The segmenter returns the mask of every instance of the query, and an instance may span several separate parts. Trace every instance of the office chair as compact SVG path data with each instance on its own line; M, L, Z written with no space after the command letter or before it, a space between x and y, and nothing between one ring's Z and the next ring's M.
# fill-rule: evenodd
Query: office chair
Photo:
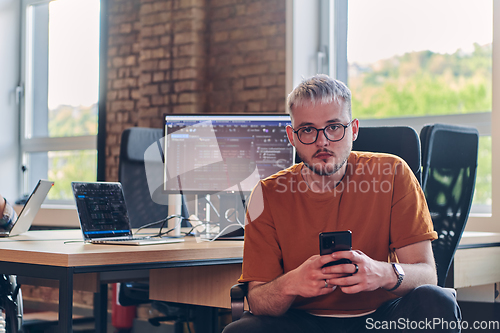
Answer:
M0 328L5 328L5 332L10 333L15 333L22 332L23 316L23 308L22 295L20 286L17 282L17 276L0 274Z
M422 185L438 239L432 242L433 249L438 275L438 285L444 287L447 275L467 221L474 193L478 154L478 142L479 138L478 131L474 128L441 124L423 126L420 137L422 146L423 180Z
M123 131L121 139L119 161L119 180L122 184L130 220L132 227L136 228L144 225L148 223L160 220L168 216L168 206L154 202L151 198L147 180L144 159L144 154L147 148L154 143L158 143L163 137L163 129L133 127ZM161 162L153 166L158 172L158 176L161 184L163 176L163 166ZM188 216L185 203L182 204L182 216Z
M136 228L152 222L161 220L168 216L168 206L156 203L152 200L148 185L144 157L145 150L155 143L159 144L163 136L163 129L133 127L123 131L121 138L119 161L119 180L122 185L132 227ZM186 313L177 305L149 300L149 284L137 282L120 283L119 296L120 304L124 306L138 305L152 302L154 307L167 316L150 319L151 324L158 326L160 320L173 320L186 321L182 315ZM163 175L163 165L160 161L158 165L148 166L154 169L161 182ZM181 215L188 216L186 205L183 199ZM176 326L176 330L181 331L182 327ZM158 146L158 152L161 153L161 146Z
M362 151L388 153L396 155L404 159L412 170L420 183L421 180L421 158L420 141L417 133L413 128L406 126L385 126L381 127L360 127L357 140L353 142L353 150L358 151ZM232 320L234 321L240 318L244 311L244 300L247 294L247 283L238 283L230 289ZM301 163L300 159L297 154L294 162Z

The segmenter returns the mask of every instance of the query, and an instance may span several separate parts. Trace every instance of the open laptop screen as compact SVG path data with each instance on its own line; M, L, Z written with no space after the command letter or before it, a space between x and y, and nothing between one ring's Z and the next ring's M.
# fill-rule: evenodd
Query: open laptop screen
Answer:
M97 183L83 183L73 182L72 185L84 239L86 240L98 238L129 236L132 234L128 215L122 188L120 183L107 183L103 182Z

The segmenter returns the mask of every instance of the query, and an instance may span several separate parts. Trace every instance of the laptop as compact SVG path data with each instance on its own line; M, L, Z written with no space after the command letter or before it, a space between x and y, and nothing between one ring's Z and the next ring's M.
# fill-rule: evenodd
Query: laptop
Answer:
M4 237L15 236L23 233L29 230L35 217L47 195L49 191L54 184L52 181L44 180L39 180L35 188L30 195L25 204L16 221L12 224L4 226L0 226L0 237Z
M72 182L72 187L74 195L81 228L85 242L95 244L132 245L148 245L183 242L183 238L161 237L142 236L144 237L133 236L128 213L121 183L117 182Z

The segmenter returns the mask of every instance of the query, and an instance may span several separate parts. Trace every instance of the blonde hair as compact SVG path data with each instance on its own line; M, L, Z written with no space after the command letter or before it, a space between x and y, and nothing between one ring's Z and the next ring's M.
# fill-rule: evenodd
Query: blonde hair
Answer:
M349 118L352 118L351 105L351 92L347 86L342 82L323 74L318 74L308 79L304 79L288 96L287 101L287 110L291 116L293 107L306 105L327 104L334 102L340 103L339 98L342 98L348 110Z

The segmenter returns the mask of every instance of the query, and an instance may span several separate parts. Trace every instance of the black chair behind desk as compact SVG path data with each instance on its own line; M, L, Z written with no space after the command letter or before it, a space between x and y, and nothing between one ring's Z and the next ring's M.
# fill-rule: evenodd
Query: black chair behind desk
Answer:
M432 243L438 274L438 286L445 286L447 275L467 221L472 201L474 191L478 156L478 131L473 128L441 124L427 125L421 130L423 177L422 187L424 191L435 229L439 238Z
M393 154L402 158L409 166L414 173L420 184L421 182L421 151L420 142L418 134L412 127L404 126L384 126L380 127L360 127L358 138L353 143L353 150L358 151L362 151Z
M144 159L144 152L154 143L160 144L163 134L163 129L133 127L126 130L122 133L120 149L119 168L119 179L122 184L132 227L136 228L152 222L158 221L168 216L168 206L164 204L159 204L153 201L149 190ZM140 282L120 283L119 300L121 305L126 306L143 304L152 302L159 311L168 314L164 317L155 318L149 321L156 325L159 321L168 320L187 321L185 307L181 305L163 302L149 301L149 284ZM153 169L154 174L148 173L148 176L157 176L156 183L161 184L163 175L163 164L160 162L148 165L149 170ZM186 207L183 201L181 216L188 216ZM176 325L176 332L182 332L182 326ZM158 155L161 151L161 146L158 146ZM158 202L166 202L166 200L158 200ZM156 195L162 195L160 191Z
M394 154L405 160L414 173L418 180L421 181L421 158L420 141L417 133L413 128L406 126L385 126L383 127L363 127L359 128L359 134L357 140L353 142L353 150L360 151L377 152ZM239 319L243 313L244 309L244 299L247 293L247 283L240 283L233 286L230 291L231 299L231 308L233 321ZM296 163L300 163L300 159L296 157Z

